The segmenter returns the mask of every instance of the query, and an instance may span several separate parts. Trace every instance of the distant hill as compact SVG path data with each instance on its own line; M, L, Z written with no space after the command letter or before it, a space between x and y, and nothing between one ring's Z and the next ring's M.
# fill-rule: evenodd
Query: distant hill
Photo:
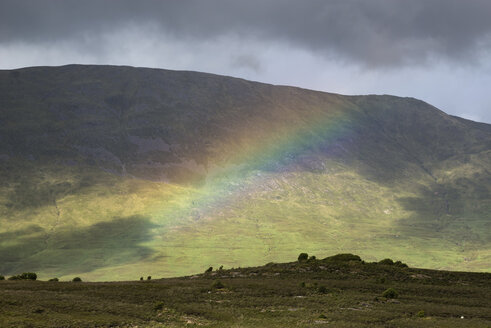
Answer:
M410 266L471 271L491 271L491 125L451 116L417 99L388 96L344 96L202 73L112 66L70 65L61 67L39 67L0 71L0 275L36 270L42 277L81 274L93 280L130 279L143 275L174 276L198 272L209 266L250 266L272 261L286 261L302 251L321 255L344 252L356 253L371 261L389 257L405 259Z

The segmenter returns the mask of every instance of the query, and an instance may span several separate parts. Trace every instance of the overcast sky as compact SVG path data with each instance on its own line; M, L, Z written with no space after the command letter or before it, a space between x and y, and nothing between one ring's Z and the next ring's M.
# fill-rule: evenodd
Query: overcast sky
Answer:
M72 63L125 65L201 71L234 76L268 83L292 85L312 89L345 94L389 94L415 97L426 101L448 113L478 121L491 123L491 0L193 0L141 1L93 0L0 0L0 69L45 65L60 65Z

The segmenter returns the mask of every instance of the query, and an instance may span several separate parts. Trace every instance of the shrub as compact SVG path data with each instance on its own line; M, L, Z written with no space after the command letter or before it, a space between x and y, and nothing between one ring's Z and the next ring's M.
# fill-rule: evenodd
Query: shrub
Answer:
M308 254L306 253L300 253L298 257L298 261L301 262L308 260Z
M155 311L159 311L163 309L164 307L164 303L161 301L155 303L153 308L154 308Z
M217 280L213 282L212 287L214 289L222 289L226 287L220 282L222 281Z
M37 279L37 274L32 272L25 272L20 275L20 279L23 280L33 280L33 281Z
M417 318L418 317L422 318L425 317L425 311L423 310L419 310L421 311L417 312L416 316L417 314Z
M33 280L33 281L37 279L37 274L35 273L30 272L26 272L19 275L15 275L8 278L8 280Z
M149 276L148 275L147 280L151 280L152 278L153 277Z
M328 293L328 289L324 286L319 286L317 290L318 290L319 293L324 294Z
M401 262L401 261L397 261L393 264L395 265L402 268L406 268L409 266L406 264Z
M327 319L327 316L323 314L320 314L318 318L321 319Z
M303 288L306 287L306 283L304 282L302 282L298 285Z
M310 256L308 260L311 261L315 261L316 260L316 256L312 255L314 256Z
M2 275L0 275L0 281L3 280L5 280L5 277Z
M143 281L144 280L143 275L141 278L140 276L140 281Z
M396 290L392 288L388 288L388 289L384 291L382 295L383 297L391 299L396 298L400 295L399 294Z
M378 264L387 265L394 265L394 263L392 259L388 258L387 258L385 259L384 259L378 262Z
M49 282L58 282L59 280L59 279L55 277L56 278L49 279Z
M395 262L391 259L389 257L378 262L378 264L387 265L392 265L403 268L407 268L408 266L408 265L400 261L395 261Z
M74 282L82 282L82 279L80 277L76 277L71 280Z
M205 272L205 273L209 273L213 271L213 267L209 267Z
M339 254L329 257L325 258L325 260L336 261L342 262L357 261L362 261L360 257L357 255L356 255L349 253L341 253L343 254Z
M386 283L386 278L384 277L379 277L381 278L377 278L376 281L377 283L381 283L382 284Z

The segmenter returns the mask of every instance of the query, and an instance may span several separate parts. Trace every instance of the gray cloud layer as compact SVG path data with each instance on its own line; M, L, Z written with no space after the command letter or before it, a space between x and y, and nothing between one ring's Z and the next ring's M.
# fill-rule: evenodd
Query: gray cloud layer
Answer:
M481 51L489 51L491 32L491 0L335 0L331 1L319 0L302 1L294 0L255 0L241 1L219 0L130 1L90 0L38 1L1 0L0 9L0 43L9 41L46 42L85 37L119 29L128 25L152 24L178 38L200 39L232 34L288 42L327 55L336 55L370 66L390 66L426 62L430 56L442 57L458 60L475 61Z
M274 83L287 84L340 93L387 93L422 98L450 113L491 123L491 97L486 87L491 84L491 0L196 0L0 0L0 69L33 65L57 65L71 63L121 64L207 71Z

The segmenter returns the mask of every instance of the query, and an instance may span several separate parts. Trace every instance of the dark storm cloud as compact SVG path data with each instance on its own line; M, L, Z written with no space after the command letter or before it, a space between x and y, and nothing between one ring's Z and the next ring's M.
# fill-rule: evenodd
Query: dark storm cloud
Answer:
M392 67L424 63L431 57L450 59L471 63L478 59L480 52L491 50L491 0L481 0L314 0L308 1L288 0L259 0L237 1L224 0L126 1L94 1L66 0L62 1L22 0L1 0L0 5L0 45L13 42L46 43L68 40L81 40L107 33L113 33L128 26L153 26L158 32L184 40L204 40L217 38L224 35L282 42L330 57L334 57L372 67Z

